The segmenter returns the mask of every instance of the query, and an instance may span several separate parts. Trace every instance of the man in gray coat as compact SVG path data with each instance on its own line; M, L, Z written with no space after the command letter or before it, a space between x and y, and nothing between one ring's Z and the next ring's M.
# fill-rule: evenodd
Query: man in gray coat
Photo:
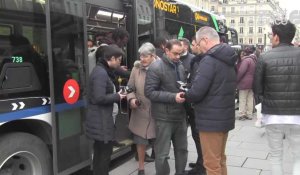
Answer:
M161 59L151 64L146 74L145 89L145 96L151 100L151 111L152 115L155 120L156 128L155 127L156 135L156 140L154 148L156 153L155 166L157 175L170 175L170 170L167 158L170 150L171 140L174 147L176 175L181 175L185 173L185 168L187 160L187 133L186 114L183 102L186 100L180 96L184 94L176 87L176 81L185 81L186 77L182 63L180 61L180 56L183 50L181 43L177 40L169 40L166 45L165 53Z

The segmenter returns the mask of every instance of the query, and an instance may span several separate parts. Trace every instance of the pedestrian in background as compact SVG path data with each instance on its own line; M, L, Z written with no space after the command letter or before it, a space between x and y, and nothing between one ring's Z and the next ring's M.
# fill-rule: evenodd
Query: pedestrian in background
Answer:
M162 57L165 52L165 48L167 41L165 38L158 38L154 41L153 45L155 46L156 50L156 55L160 58Z
M144 160L145 158L146 146L152 142L152 145L155 137L155 127L154 120L151 115L150 109L151 103L149 99L145 97L144 92L144 88L145 82L146 72L150 64L156 60L155 47L150 43L145 43L138 49L140 60L135 62L128 83L128 87L134 91L131 93L127 94L127 99L131 109L131 115L129 123L129 128L133 135L133 140L136 145L138 154L139 166L138 175L145 175L144 168Z
M118 106L113 104L118 102L127 96L120 93L116 93L116 89L114 85L112 80L113 76L113 70L119 67L121 62L122 57L124 54L120 48L112 46L103 46L106 48L98 49L96 54L99 58L99 62L93 70L90 75L89 79L88 98L88 102L86 124L86 133L89 139L94 140L93 169L93 175L108 175L109 169L110 159L112 152L114 137L115 126L113 118L114 113L118 113Z
M170 169L168 161L169 150L170 152L171 140L174 147L175 163L176 175L181 175L185 173L185 168L187 160L187 133L186 112L183 103L186 100L180 96L183 94L176 85L176 81L181 81L186 82L186 76L184 72L184 68L180 61L180 56L183 51L180 41L174 39L167 42L165 50L165 53L161 59L156 61L150 65L146 75L145 86L145 96L151 100L151 114L155 120L155 130L156 134L155 149L155 155L156 153L155 161L156 175L170 175Z
M296 29L295 25L288 21L282 20L280 21L275 21L275 23L271 25L272 33L269 37L270 37L273 49L267 52L262 54L257 63L254 82L254 92L262 102L262 108L263 124L265 125L266 133L270 149L270 159L272 175L284 175L283 164L283 141L285 137L289 142L289 146L292 152L294 158L293 163L293 175L300 175L300 93L300 48L294 47L291 43L295 35Z
M253 53L253 51L250 47L246 46L242 51L241 55L241 59L239 63L237 65L237 88L239 91L239 108L238 119L240 120L244 120L249 119L247 120L252 120L253 115L254 103L254 96L252 88L254 76L256 61L256 57Z
M199 45L201 52L205 54L204 58L200 61L199 66L190 90L186 92L185 96L188 101L193 103L196 117L196 128L198 128L201 145L203 157L207 175L227 175L225 149L229 131L234 129L235 119L235 94L236 80L235 63L237 58L234 50L228 44L220 44L220 39L218 34L212 27L201 27L196 34L196 40Z

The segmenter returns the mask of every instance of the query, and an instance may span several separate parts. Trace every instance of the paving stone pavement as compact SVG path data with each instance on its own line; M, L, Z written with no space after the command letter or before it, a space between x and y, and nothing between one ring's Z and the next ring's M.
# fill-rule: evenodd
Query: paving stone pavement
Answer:
M270 167L268 159L269 155L269 150L265 134L265 128L256 128L254 125L255 120L250 120L242 121L236 120L236 127L229 134L226 150L227 159L228 175L271 175ZM137 175L138 171L138 164L133 157L128 161L120 166L110 171L110 175ZM285 175L291 175L292 165L292 156L287 141L284 144L285 149L284 151L286 155L284 158L284 163ZM188 163L196 161L197 155L196 150L189 128L188 131ZM145 175L155 175L155 168L154 163L146 163L145 168ZM170 156L169 163L171 170L171 175L175 173L173 147L170 152ZM151 150L148 150L150 155ZM188 166L186 169L190 169Z

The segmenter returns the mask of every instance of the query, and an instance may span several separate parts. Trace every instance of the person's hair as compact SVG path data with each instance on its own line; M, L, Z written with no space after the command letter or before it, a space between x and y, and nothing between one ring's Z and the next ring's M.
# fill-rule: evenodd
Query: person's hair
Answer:
M112 33L112 39L115 41L119 40L117 39L123 40L126 36L127 38L129 37L129 33L123 28L117 28L113 30Z
M296 29L295 25L288 20L286 23L287 24L277 21L275 21L271 26L273 34L274 35L278 35L279 39L280 39L280 43L284 43L291 44L292 41L295 35Z
M99 58L103 58L103 54L105 47L109 46L107 45L102 46L98 47L95 54L96 60L101 59Z
M157 48L161 48L161 45L166 45L167 41L165 38L157 38L153 43L154 47Z
M243 56L250 56L248 55L253 54L254 51L253 51L251 46L245 46L242 50L244 54Z
M178 40L184 43L183 44L189 47L190 47L190 41L186 38L182 38Z
M102 59L108 61L113 57L113 56L117 58L117 57L124 56L124 53L118 46L114 45L108 45L106 46L102 46L97 49L96 54L96 58L98 59Z
M220 41L220 38L216 30L210 27L206 26L205 26L201 28L196 32L196 39L198 40L203 37L205 36L206 37L210 40L216 41Z
M155 53L155 48L151 43L147 42L143 44L142 44L139 49L139 51L138 49L139 54L148 55L155 55L156 51Z
M175 39L172 39L168 41L167 42L165 47L169 50L170 50L174 47L172 46L175 45L182 46L181 42L179 40Z

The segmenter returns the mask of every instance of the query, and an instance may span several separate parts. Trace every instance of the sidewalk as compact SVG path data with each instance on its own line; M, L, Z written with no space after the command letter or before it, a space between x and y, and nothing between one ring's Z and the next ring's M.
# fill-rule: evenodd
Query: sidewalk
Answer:
M227 159L228 175L271 175L269 161L267 160L269 155L267 142L264 130L264 128L258 128L254 127L254 120L250 120L242 121L236 120L236 127L229 134L226 150ZM120 166L110 172L110 175L136 175L137 173L138 164L133 158L127 162ZM188 149L189 153L188 158L188 163L196 161L197 155L193 140L190 132L190 128L188 128ZM289 149L288 148L288 143L284 143L285 148L285 152L287 155L284 159L284 167L286 175L291 175L292 163L291 164L292 157ZM155 170L154 163L147 163L145 166L145 171L146 175L155 175ZM171 149L169 162L171 170L171 175L175 173L174 163L175 164L174 158L173 149ZM152 151L148 150L149 154ZM189 169L188 167L185 169Z

